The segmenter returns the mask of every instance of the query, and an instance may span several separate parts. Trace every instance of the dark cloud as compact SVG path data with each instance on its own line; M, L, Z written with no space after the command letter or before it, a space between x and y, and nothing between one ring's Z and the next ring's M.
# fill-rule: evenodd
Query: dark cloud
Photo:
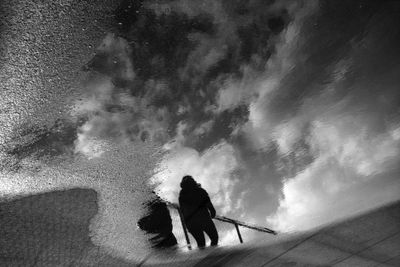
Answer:
M331 75L333 66L342 59L356 53L354 46L358 41L362 40L371 28L371 18L382 5L377 2L372 2L366 3L355 1L336 3L332 1L321 2L320 11L307 19L299 34L303 40L304 45L297 49L292 71L282 80L280 90L275 91L272 95L273 100L268 104L270 112L278 115L278 120L284 119L293 115L292 111L296 111L301 104L303 99L318 93L324 87L320 85L331 83L333 79ZM345 97L348 90L344 89L337 93L337 98ZM346 75L360 76L360 73L351 73L355 70L350 69ZM372 66L370 61L364 66ZM348 84L345 88L352 85Z
M222 84L229 79L240 79L243 75L242 67L249 64L254 71L262 71L272 51L270 39L279 34L290 20L288 13L283 6L274 10L270 9L271 3L262 1L242 2L243 1L231 2L218 1L210 3L209 7L205 8L204 3L193 1L187 4L181 1L152 1L144 3L136 1L124 1L115 12L115 18L119 25L119 35L125 39L132 52L129 56L135 73L135 81L127 83L116 81L120 71L118 67L114 67L109 63L113 54L98 53L88 66L113 78L113 84L128 88L134 97L145 98L148 104L156 109L161 108L166 109L171 119L167 128L173 137L179 121L184 121L188 126L185 132L189 140L187 144L193 147L205 148L223 138L227 138L235 128L232 124L243 121L247 112L236 111L219 114L212 112L218 106L217 99L219 90ZM202 125L213 123L213 127L207 127L208 133L198 129ZM200 139L195 137L199 132L211 138ZM163 90L158 90L160 84L162 84ZM110 68L114 73L109 73Z

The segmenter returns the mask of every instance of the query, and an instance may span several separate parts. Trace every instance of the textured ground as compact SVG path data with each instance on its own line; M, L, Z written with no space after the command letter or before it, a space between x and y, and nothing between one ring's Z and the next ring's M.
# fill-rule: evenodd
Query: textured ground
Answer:
M0 266L127 266L130 265L122 260L109 256L91 242L89 229L90 221L98 212L97 193L90 189L73 189L62 191L57 191L29 196L10 201L0 202Z

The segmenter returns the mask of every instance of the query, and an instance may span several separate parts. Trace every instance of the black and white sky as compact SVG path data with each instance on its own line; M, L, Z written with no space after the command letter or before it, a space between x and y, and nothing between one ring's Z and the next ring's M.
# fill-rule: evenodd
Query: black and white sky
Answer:
M219 214L286 232L306 230L399 199L400 118L400 4L395 1L327 1L193 0L160 1L116 1L103 17L97 19L96 8L88 17L87 26L80 34L96 42L82 50L83 36L67 37L68 47L79 49L72 61L80 64L68 65L68 57L58 62L67 68L50 77L67 81L40 86L33 84L37 93L54 90L58 95L33 104L38 108L26 115L8 115L15 122L3 127L3 156L2 193L29 192L29 187L48 188L78 184L95 185L101 188L106 184L118 191L123 187L129 190L111 198L122 205L112 216L118 216L120 230L127 225L129 194L140 182L154 188L162 198L176 203L181 177L189 173L207 190ZM69 166L71 178L64 178L62 173L57 174L59 178L45 178L61 165ZM17 92L3 107L11 106L16 110L25 103L10 105L25 94ZM76 178L83 169L96 172L97 178ZM9 92L18 84L7 74ZM124 247L128 241L116 242L115 247ZM47 62L42 62L37 72L39 76ZM64 55L52 51L51 57L60 57ZM23 178L9 178L10 173L17 174ZM67 103L62 111L57 110L61 103ZM39 123L31 123L39 117Z

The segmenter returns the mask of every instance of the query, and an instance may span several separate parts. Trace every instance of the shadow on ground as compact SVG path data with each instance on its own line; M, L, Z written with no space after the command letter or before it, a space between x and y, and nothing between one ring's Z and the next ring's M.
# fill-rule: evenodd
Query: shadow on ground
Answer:
M0 202L0 266L133 266L121 259L108 255L98 247L91 242L89 230L90 220L98 213L97 193L91 189L72 189L63 191L57 191L28 196L13 200Z

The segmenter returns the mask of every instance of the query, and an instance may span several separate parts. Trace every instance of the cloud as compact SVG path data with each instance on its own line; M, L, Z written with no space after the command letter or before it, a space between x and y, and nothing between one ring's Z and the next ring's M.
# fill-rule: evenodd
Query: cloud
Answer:
M254 88L257 86L257 82L256 82L259 77L249 66L242 67L243 77L239 79L231 77L226 79L221 86L217 94L216 98L217 112L222 112L226 110L232 110L241 105L248 104L257 97L257 92Z
M91 158L101 156L106 148L105 141L110 141L120 143L142 141L149 141L160 144L166 143L169 139L167 131L169 123L169 111L163 107L156 107L150 103L154 96L165 90L161 83L150 80L146 82L147 92L142 96L133 96L124 83L132 83L136 76L133 70L130 45L122 38L109 33L98 48L97 53L86 66L91 72L85 85L85 91L81 99L77 101L71 115L79 120L85 121L78 129L78 137L75 142L75 152L84 154Z
M378 173L375 177L380 183L373 183L364 177L356 173L356 170L343 166L333 158L330 157L326 158L319 158L303 171L297 174L295 177L284 180L283 184L282 195L278 209L275 213L267 217L267 222L273 228L279 231L287 232L308 230L333 221L347 217L352 216L356 214L398 199L400 187L393 179L394 178L383 180ZM390 175L397 176L396 172ZM395 159L391 158L392 164Z
M193 131L194 134L200 136L205 134L209 132L213 126L215 122L212 119L201 124L197 127Z
M263 67L261 71L250 64L244 64L241 66L242 76L239 78L227 78L216 95L217 107L217 113L235 109L240 106L246 105L248 108L248 121L242 125L236 126L233 134L238 135L239 133L246 135L253 145L253 149L260 149L264 150L270 146L272 142L277 142L281 152L286 153L290 150L290 146L294 144L302 134L301 126L305 123L301 119L293 120L285 119L285 113L292 107L282 107L283 112L274 112L273 108L277 104L272 102L278 93L285 92L281 85L293 71L295 66L302 63L304 59L302 47L307 40L304 34L301 34L303 24L318 11L318 1L278 1L268 8L270 14L279 14L280 11L286 10L290 19L286 28L281 31L279 35L272 35L267 46L271 54L267 60L261 60Z
M400 141L397 135L399 124L391 112L391 107L379 102L379 97L372 95L364 95L363 91L354 91L352 95L340 98L335 94L343 81L341 77L337 77L320 94L307 99L294 116L287 121L275 126L275 132L272 136L272 140L277 143L279 152L283 155L290 153L296 153L296 144L300 141L306 142L308 148L307 152L313 160L298 173L283 180L282 196L276 213L268 217L267 221L277 229L283 231L306 230L331 221L351 215L389 201L393 201L398 190L396 185L388 189L388 184L393 183L393 179L383 180L379 178L388 173L398 172L400 153ZM373 190L367 186L373 180L381 180L381 185L370 193L373 198L364 199L362 192ZM394 94L390 87L382 90L378 94L389 96ZM359 204L360 199L363 199L364 205Z
M393 179L381 179L390 172L397 176L400 155L398 133L398 109L390 99L398 99L398 94L393 86L398 83L397 76L399 69L384 63L390 57L391 45L386 41L387 50L382 45L379 52L375 51L376 41L380 39L377 31L372 30L357 44L350 48L346 47L332 48L328 51L326 45L317 42L322 37L316 29L314 35L305 33L320 22L316 13L319 9L315 2L308 5L289 4L288 11L293 19L275 40L274 52L269 59L264 73L253 73L254 78L244 86L237 86L237 81L229 83L232 87L226 86L220 91L218 100L219 110L231 109L238 105L247 104L249 111L248 122L237 131L248 138L253 145L252 150L276 151L276 160L295 158L281 168L286 175L282 181L282 193L277 211L268 217L268 222L281 231L304 230L335 220L395 199L399 190ZM377 72L367 67L372 62L388 71ZM363 196L363 192L370 192L372 197L365 201L365 206L359 203ZM319 59L327 52L331 57L328 61ZM358 47L367 44L375 46L363 50ZM378 23L387 24L391 22L387 21L377 23L377 29L384 28ZM372 186L380 183L382 187L378 187L373 190ZM345 35L357 34L353 32ZM391 189L388 184L394 185Z
M282 195L279 206L275 214L268 216L267 222L279 231L291 231L306 230L377 206L398 199L399 188L392 178L383 179L382 177L389 173L394 177L398 174L400 154L399 124L391 112L391 107L379 102L379 97L368 95L355 90L354 95L347 96L339 100L333 93L340 85L343 78L337 78L321 94L308 99L293 117L287 122L276 126L277 132L273 137L281 154L296 152L296 143L301 139L309 146L308 153L313 159L310 164L292 177L286 177L283 181ZM390 87L382 89L379 94L388 96L394 94ZM380 186L376 187L375 181L379 181ZM364 97L365 101L357 101ZM370 194L366 199L365 194Z
M296 65L302 63L301 51L300 49L306 40L301 34L302 26L306 19L316 13L318 9L316 1L307 1L303 6L298 2L294 2L287 7L292 17L292 21L288 25L275 40L274 52L268 60L266 64L266 71L258 76L250 87L254 92L257 97L250 100L249 107L249 121L244 127L244 131L253 136L253 140L260 146L265 146L273 140L274 131L280 131L283 129L274 129L277 124L280 124L282 118L277 117L270 111L271 102L274 98L273 93L284 90L281 85L286 78L293 70ZM291 109L288 106L286 110Z
M81 127L80 131L77 135L77 139L75 141L75 145L74 152L77 153L81 153L86 156L90 159L100 157L107 149L107 142L103 140L99 140L95 138L91 138L89 133L91 129L92 125L88 124L86 124L82 127Z

